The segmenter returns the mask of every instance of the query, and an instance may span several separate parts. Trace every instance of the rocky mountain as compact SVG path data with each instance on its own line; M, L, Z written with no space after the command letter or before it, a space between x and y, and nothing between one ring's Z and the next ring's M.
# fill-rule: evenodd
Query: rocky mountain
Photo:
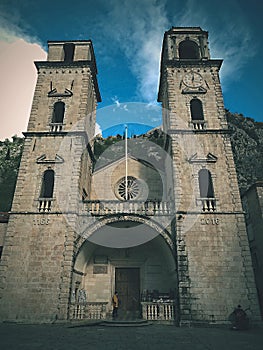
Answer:
M236 166L239 185L241 194L257 181L263 181L263 123L254 121L252 118L244 117L242 114L232 113L227 110L226 113L228 124L231 131L231 140L234 158Z
M24 139L14 136L11 141L7 139L4 141L0 141L0 212L5 212L10 210L14 193L18 171L19 166L23 149Z

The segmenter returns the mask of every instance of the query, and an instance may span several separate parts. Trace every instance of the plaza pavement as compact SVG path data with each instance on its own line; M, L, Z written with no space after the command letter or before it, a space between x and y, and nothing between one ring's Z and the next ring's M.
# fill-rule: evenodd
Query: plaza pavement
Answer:
M99 324L87 325L54 324L30 325L10 323L0 323L0 350L83 350L169 350L245 350L263 350L263 327L261 326L245 331L233 331L227 328L206 328L202 327L196 328L181 327L181 328L169 325L154 325L126 327L111 327Z

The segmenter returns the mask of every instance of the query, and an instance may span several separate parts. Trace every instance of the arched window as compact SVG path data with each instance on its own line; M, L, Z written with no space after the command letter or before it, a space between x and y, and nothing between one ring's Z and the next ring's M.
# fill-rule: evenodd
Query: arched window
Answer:
M63 122L65 110L65 103L60 101L54 104L52 119L52 123L58 123L62 124Z
M42 182L41 194L40 197L43 198L53 198L54 180L54 171L51 169L49 169L44 172Z
M193 121L198 120L204 120L203 110L202 103L199 99L195 98L190 101L191 118Z
M193 41L189 40L184 40L186 41L182 41L179 45L179 58L182 59L198 59L200 58L199 53L199 48L197 44Z
M201 169L198 174L199 176L199 181L200 197L203 198L214 198L214 192L211 174L209 170L205 169Z
M64 62L72 62L74 57L75 45L72 43L66 43L63 45L64 55Z

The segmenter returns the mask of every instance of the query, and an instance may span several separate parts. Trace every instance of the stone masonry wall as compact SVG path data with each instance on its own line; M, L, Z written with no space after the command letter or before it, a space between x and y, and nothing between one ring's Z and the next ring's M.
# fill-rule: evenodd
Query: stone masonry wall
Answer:
M53 321L57 319L67 319L72 276L74 247L77 233L76 229L77 215L82 194L83 181L87 178L82 166L88 163L84 155L87 144L94 135L96 98L92 75L89 67L70 67L70 63L65 66L55 66L48 62L37 64L39 74L32 106L31 114L18 176L16 189L5 241L0 270L1 282L0 309L1 319L41 321ZM55 174L53 195L50 211L42 212L39 207L43 174L48 169L53 169ZM76 134L67 134L59 132L50 132L49 125L52 119L53 108L56 101L63 101L65 105L65 113L63 131L72 131ZM58 96L49 97L48 93L53 89L57 89ZM67 88L72 94L62 96ZM80 58L85 52L80 50L78 54Z
M97 171L93 174L92 183L92 192L91 199L117 200L118 198L115 193L116 191L116 185L125 175L125 159L120 160L102 169ZM163 186L161 177L157 171L143 164L136 160L128 158L128 162L129 176L133 176L141 181L141 186L142 190L138 200L148 200L146 199L154 200L162 198Z
M238 229L237 224L241 218L238 215L216 214L210 215L201 214L197 216L191 215L187 215L182 219L181 227L177 229L180 233L178 238L179 246L185 245L184 253L179 252L180 257L184 256L184 260L179 258L179 271L184 268L187 274L180 277L179 286L184 297L188 296L190 300L183 307L182 314L184 317L189 316L191 321L226 322L229 315L239 303L245 308L250 308L253 317L257 318L257 300L254 285L254 278L252 273L250 254L245 235ZM189 221L191 220L192 227L189 230Z
M8 223L6 222L0 222L0 246L3 246L4 244L5 237L7 229Z
M2 320L8 319L15 320L24 320L53 321L58 318L59 312L59 297L62 279L61 269L64 261L66 226L61 216L24 214L25 215L11 215L4 250L2 258L1 271L4 276L2 282L0 314Z
M177 212L176 231L181 322L226 322L231 311L239 303L245 307L249 307L253 318L260 319L253 273L240 197L225 113L220 82L218 74L219 68L212 60L204 64L184 64L180 67L164 67L162 92L167 91L166 99L162 102L169 110L169 120L165 123L171 129L167 131L171 135L173 162L175 207ZM214 189L216 204L216 212L207 212L203 214L200 196L198 173L201 169L207 169L211 174ZM193 70L202 75L204 93L186 93L183 81L184 75ZM194 131L191 118L190 100L197 98L202 102L205 126L204 130Z
M61 101L65 103L65 111L63 123L63 131L82 130L86 119L88 121L87 130L92 133L92 138L95 130L94 117L94 110L96 106L94 87L92 81L90 67L81 68L77 67L73 68L66 67L62 69L55 68L47 65L46 67L40 68L32 106L31 115L28 127L28 131L49 131L52 118L54 103L58 101ZM72 91L73 95L64 97L49 97L48 93L52 89L57 89L57 93L64 93L66 89Z

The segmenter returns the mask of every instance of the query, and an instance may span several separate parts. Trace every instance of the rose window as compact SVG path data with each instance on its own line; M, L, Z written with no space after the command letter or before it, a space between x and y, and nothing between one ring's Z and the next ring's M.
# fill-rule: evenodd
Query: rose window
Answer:
M126 179L125 177L120 180L117 184L116 189L116 196L123 200L132 200L137 198L140 192L140 187L139 183L137 179L131 176L128 176L127 179L127 199L126 196Z

